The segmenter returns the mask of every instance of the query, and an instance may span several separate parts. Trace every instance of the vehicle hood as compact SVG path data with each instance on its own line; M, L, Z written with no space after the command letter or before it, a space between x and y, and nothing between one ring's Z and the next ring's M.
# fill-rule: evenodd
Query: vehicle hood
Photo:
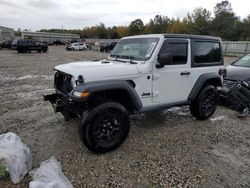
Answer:
M139 75L139 71L137 65L135 64L126 63L114 61L107 60L104 60L100 61L90 61L74 62L66 64L62 64L55 67L55 71L56 70L72 75L76 80L80 74L84 77L85 82L96 81L114 79L119 78L119 79L137 76Z
M229 66L225 69L227 70L227 74L225 78L225 79L236 80L246 81L250 80L250 68L246 67L233 66Z

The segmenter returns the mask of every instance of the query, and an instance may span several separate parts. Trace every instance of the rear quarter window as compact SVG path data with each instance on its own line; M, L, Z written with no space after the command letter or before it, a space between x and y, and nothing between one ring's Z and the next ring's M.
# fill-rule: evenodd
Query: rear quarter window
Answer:
M218 41L203 41L193 40L192 43L192 66L196 67L207 66L213 66L222 65L223 63L222 50L221 43Z

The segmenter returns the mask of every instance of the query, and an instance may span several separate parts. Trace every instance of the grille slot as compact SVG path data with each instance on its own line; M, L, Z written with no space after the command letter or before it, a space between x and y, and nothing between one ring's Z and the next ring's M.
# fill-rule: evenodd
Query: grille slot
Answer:
M61 91L61 92L67 94L65 93L70 93L72 91L73 87L71 83L71 80L72 76L68 74L57 71L55 74L54 80L55 86L55 88Z

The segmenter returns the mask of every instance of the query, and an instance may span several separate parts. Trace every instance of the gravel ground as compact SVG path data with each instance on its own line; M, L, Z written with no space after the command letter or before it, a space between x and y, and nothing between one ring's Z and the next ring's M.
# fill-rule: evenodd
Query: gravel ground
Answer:
M188 107L175 108L131 117L132 121L131 131L128 138L122 146L115 151L102 155L93 154L84 147L78 136L78 121L65 122L60 114L54 114L50 104L42 100L42 93L49 93L53 91L53 67L58 64L81 60L106 58L108 54L91 51L77 52L68 52L62 47L50 47L48 53L37 53L19 54L14 51L0 50L0 133L13 132L20 136L23 142L30 147L33 157L33 168L39 167L40 163L53 155L62 163L63 172L75 187L250 187L250 117L240 119L235 112L222 107L220 107L211 119L204 121L197 121L190 115ZM17 185L12 184L8 176L0 181L0 188L15 187L26 187L31 179L28 175ZM229 62L235 58L225 58L225 62Z

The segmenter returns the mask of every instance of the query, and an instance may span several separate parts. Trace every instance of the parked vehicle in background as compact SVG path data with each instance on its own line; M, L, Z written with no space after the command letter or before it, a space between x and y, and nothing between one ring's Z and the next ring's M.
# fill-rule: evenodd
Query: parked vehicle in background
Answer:
M250 83L250 54L248 54L235 61L224 70L225 74L223 81L223 86L219 91L220 100L220 104L228 107L232 109L240 111L246 113L248 113L249 104L250 103L245 101L250 101L250 93L249 89ZM231 96L235 96L233 101ZM244 104L248 104L245 107ZM246 102L241 102L244 101Z
M23 39L17 39L19 40L14 40L12 44L14 49L16 49L18 53L25 53L33 51L42 52L46 53L48 50L48 45L45 43L35 42L31 40Z
M230 88L235 84L238 82L242 81L246 81L250 86L250 54L248 54L231 63L231 65L227 66L225 70L226 72L226 76L225 74L223 85L229 88Z
M100 45L100 51L103 52L110 52L112 49L113 51L113 49L117 43L118 42L111 42L107 44L104 44Z
M12 45L12 41L10 40L5 40L7 41L2 41L0 44L0 49L7 48L7 49L11 49Z
M135 36L122 38L115 47L107 60L76 62L59 65L54 68L55 72L54 84L55 88L55 93L44 96L44 100L47 100L51 102L55 112L61 112L65 119L68 120L73 117L79 117L81 121L79 130L81 141L91 150L99 153L108 152L117 148L125 141L130 129L130 115L176 106L190 105L191 114L199 120L203 120L207 119L213 115L217 107L218 97L217 87L222 86L221 69L224 68L224 63L221 39L216 37L192 35L164 34L147 35Z
M71 51L78 50L79 51L83 50L84 51L88 49L85 43L73 43L69 44L66 48L66 50Z
M65 45L65 43L60 40L57 40L53 42L52 45Z

